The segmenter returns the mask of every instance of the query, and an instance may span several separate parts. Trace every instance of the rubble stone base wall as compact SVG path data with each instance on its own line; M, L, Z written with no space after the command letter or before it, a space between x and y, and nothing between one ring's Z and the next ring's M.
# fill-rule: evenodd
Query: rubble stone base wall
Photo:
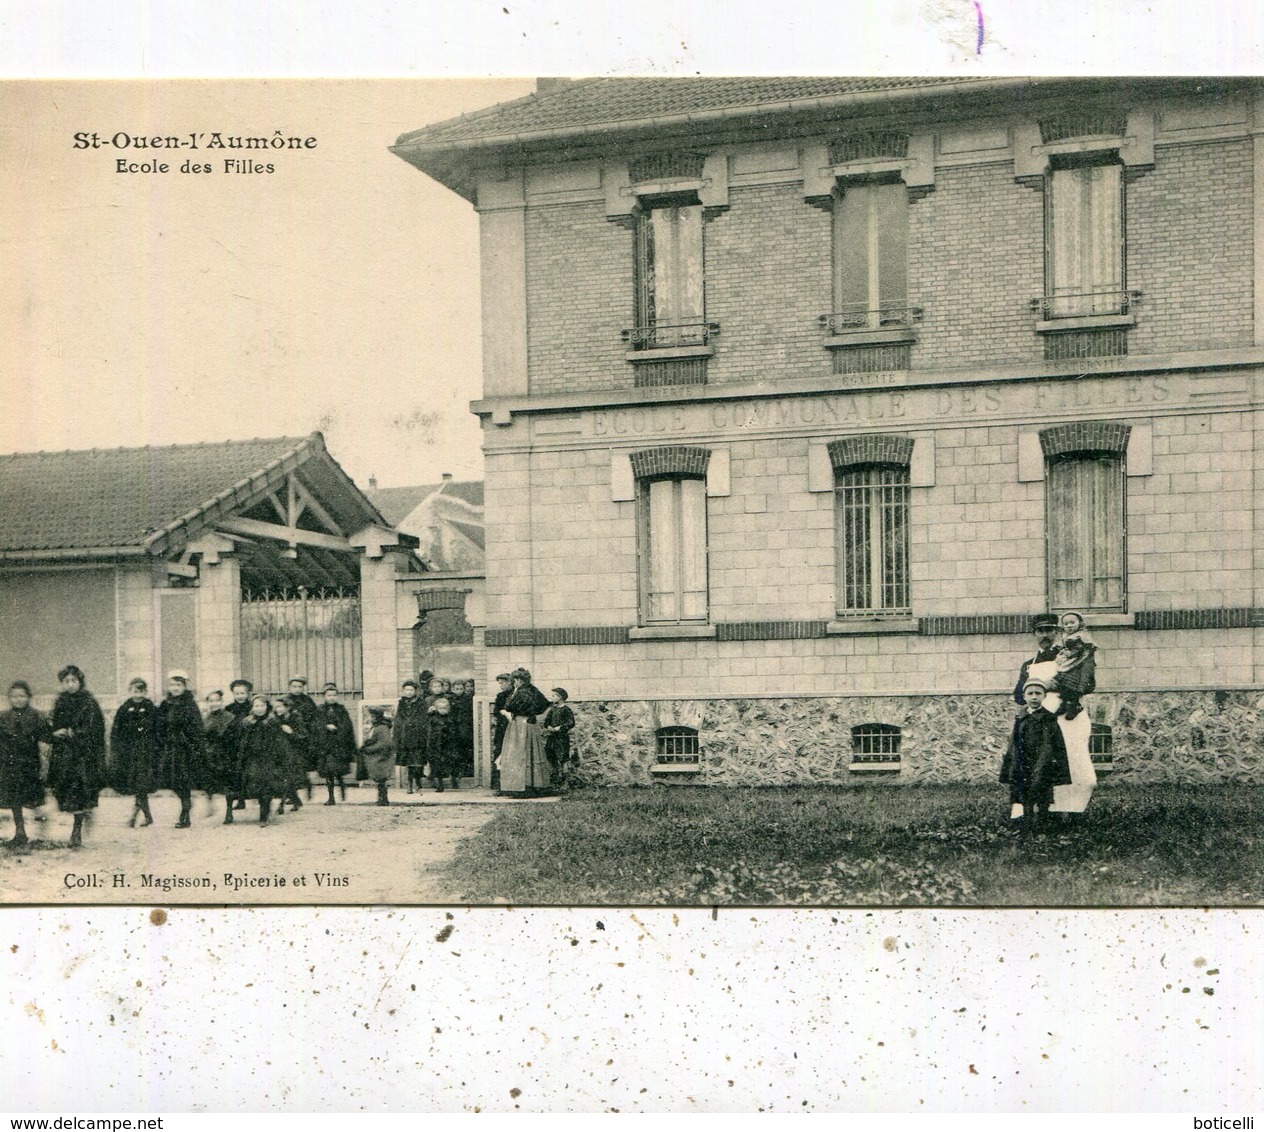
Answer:
M689 727L698 731L700 759L697 775L674 774L671 781L748 786L830 784L854 781L851 728L869 723L900 727L899 773L882 781L995 783L1016 707L1005 695L591 701L575 704L577 723L573 738L583 778L594 785L643 785L656 781L656 731L664 727ZM1264 784L1264 690L1234 691L1152 691L1096 694L1085 701L1093 721L1111 728L1111 779L1132 782L1206 783L1230 781Z

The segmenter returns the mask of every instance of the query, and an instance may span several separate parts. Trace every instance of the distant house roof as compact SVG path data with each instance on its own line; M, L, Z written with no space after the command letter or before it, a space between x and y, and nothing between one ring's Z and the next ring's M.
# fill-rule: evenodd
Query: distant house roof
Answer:
M458 481L445 478L442 482L404 487L367 489L366 494L398 531L416 537L420 544L419 553L430 568L438 570L482 570L485 547L485 532L483 522L484 487L483 481Z
M0 559L75 552L81 557L132 552L162 554L183 544L218 519L256 503L292 472L300 471L328 512L349 530L389 524L328 453L320 432L303 438L286 437L176 446L27 453L0 456Z
M365 494L393 526L398 526L423 502L433 496L441 495L462 501L481 512L484 501L484 481L465 481L445 480L439 483L389 488L365 488Z

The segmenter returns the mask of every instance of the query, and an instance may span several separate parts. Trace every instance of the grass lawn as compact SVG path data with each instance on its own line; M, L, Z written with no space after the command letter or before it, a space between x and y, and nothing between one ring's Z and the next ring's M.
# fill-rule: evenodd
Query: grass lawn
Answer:
M469 902L527 904L1035 906L1145 906L1258 905L1264 902L1264 788L1240 786L1141 786L1108 781L1099 787L1086 815L1063 827L1051 821L1048 837L1019 839L1011 829L1002 787L869 784L853 787L760 789L669 787L577 790L551 806L505 807L494 820L462 844L445 880Z

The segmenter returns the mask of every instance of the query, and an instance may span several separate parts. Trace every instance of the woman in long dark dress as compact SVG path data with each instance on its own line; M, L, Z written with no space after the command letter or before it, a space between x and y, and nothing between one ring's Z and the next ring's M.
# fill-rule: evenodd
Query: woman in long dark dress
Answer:
M323 701L317 705L316 725L312 738L312 745L316 754L316 769L326 782L328 793L327 806L335 805L335 784L339 788L342 801L346 801L346 787L344 779L356 754L354 727L347 709L339 702L337 684L327 683L323 690Z
M188 686L188 676L180 670L169 674L166 697L158 709L156 731L162 762L164 782L180 797L181 809L175 828L189 828L192 790L204 776L203 765L205 734L201 713L194 695Z
M69 844L73 848L81 848L84 824L98 804L99 792L105 782L105 726L103 713L94 696L87 690L85 674L76 665L67 665L57 675L62 688L55 702L50 722L53 740L48 783L57 799L60 811L74 814L74 824Z
M21 848L29 843L24 824L23 808L36 808L44 804L45 793L41 778L40 745L51 743L51 729L47 721L30 703L32 696L29 684L21 680L15 680L8 690L9 708L0 713L0 807L12 811L16 833L9 845L14 848Z
M544 753L542 740L536 719L548 709L548 701L531 682L531 673L519 667L511 675L514 687L502 713L508 722L499 760L500 793L524 795L549 789L550 781L549 769Z
M153 823L148 797L153 787L156 735L157 708L147 695L147 681L137 676L129 684L129 697L116 710L110 732L110 753L114 786L121 793L134 795L134 805L129 824L134 828L138 818L143 815L143 827Z
M293 787L290 781L289 752L280 742L280 730L272 725L271 704L265 696L255 696L251 702L250 713L241 720L233 732L239 737L238 765L240 769L242 797L256 799L259 804L259 825L268 826L272 800L277 797L283 797Z

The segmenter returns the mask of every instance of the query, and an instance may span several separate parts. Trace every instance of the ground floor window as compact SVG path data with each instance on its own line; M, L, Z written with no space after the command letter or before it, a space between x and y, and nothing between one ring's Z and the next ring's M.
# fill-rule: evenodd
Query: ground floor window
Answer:
M660 478L641 482L640 498L641 605L643 622L652 623L706 622L708 614L707 562L707 534L705 481L700 478Z
M907 467L844 467L836 470L837 578L838 610L841 617L862 614L899 615L909 613L909 472Z

